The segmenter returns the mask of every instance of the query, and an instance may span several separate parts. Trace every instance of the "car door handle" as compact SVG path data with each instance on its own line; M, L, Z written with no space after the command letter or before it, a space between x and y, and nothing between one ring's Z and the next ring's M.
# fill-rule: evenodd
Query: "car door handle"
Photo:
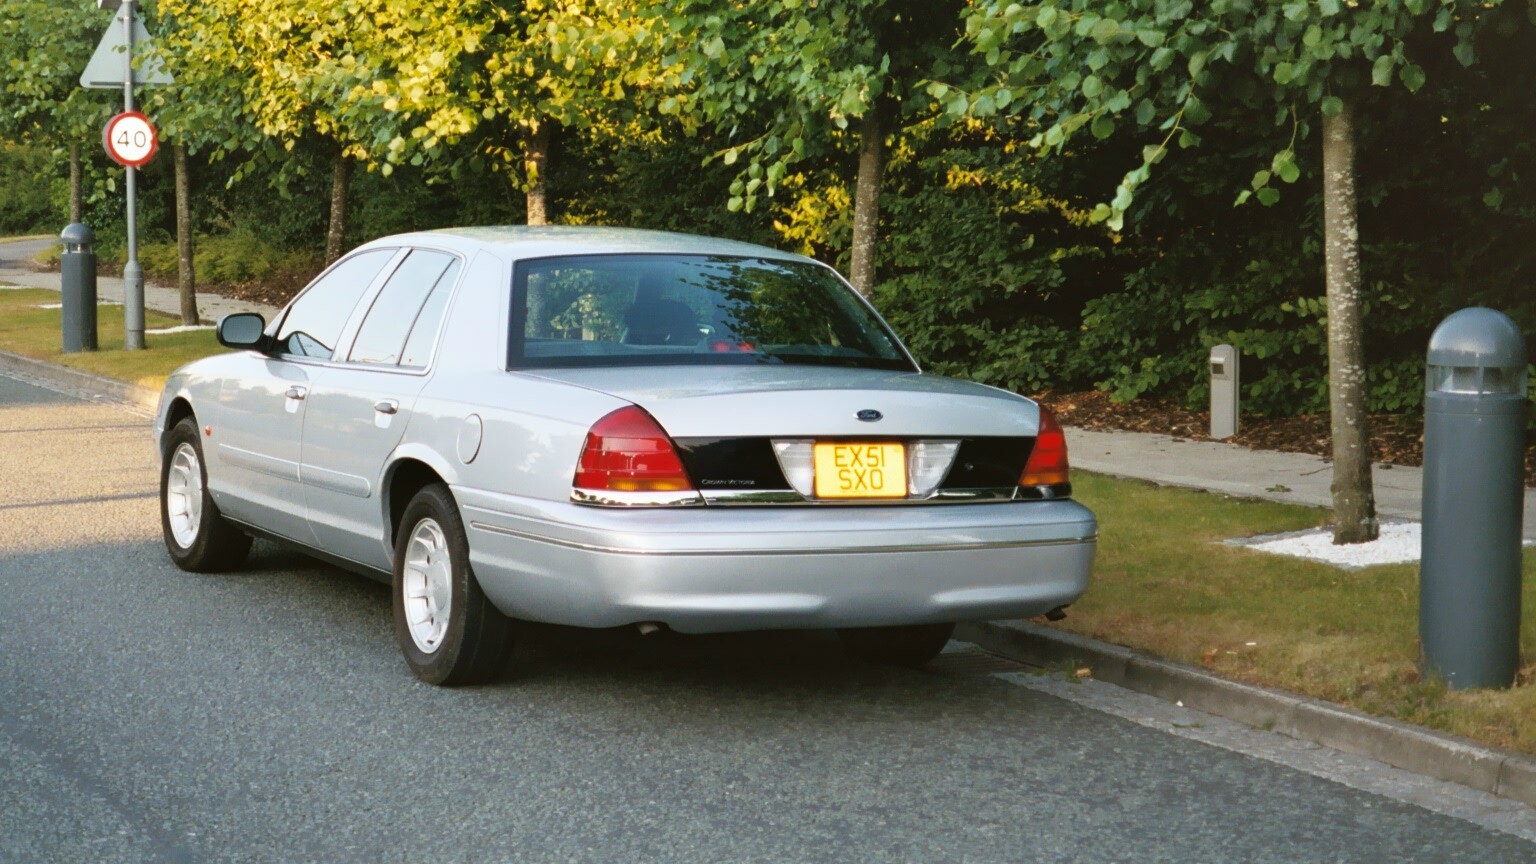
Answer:
M301 400L305 398L307 394L306 388L296 386L292 386L286 392L286 397L290 399Z
M395 400L382 400L374 403L374 410L379 413L389 415L397 413L400 404Z

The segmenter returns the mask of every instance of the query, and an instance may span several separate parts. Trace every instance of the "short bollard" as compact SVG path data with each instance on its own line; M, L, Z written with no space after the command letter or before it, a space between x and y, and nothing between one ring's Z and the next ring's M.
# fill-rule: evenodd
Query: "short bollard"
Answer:
M72 223L60 234L65 248L61 256L62 306L62 351L66 353L97 350L97 287L96 258L93 247L94 233L84 224Z
M1526 353L1522 334L1510 318L1490 308L1466 308L1449 316L1436 328L1429 342L1425 417L1420 592L1420 630L1423 672L1442 676L1452 689L1511 686L1518 670L1521 602L1524 419L1527 388Z
M1233 345L1223 344L1211 348L1209 357L1210 371L1210 436L1216 440L1223 440L1235 436L1239 429L1239 391L1240 385L1239 354Z

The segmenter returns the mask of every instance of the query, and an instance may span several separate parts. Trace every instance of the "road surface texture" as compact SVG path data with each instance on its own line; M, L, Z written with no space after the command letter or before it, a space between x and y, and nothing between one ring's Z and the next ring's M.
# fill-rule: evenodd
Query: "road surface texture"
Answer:
M397 654L385 587L264 542L238 573L199 577L173 568L159 541L156 464L145 416L0 377L0 834L0 862L885 862L1535 862L1536 817L1531 811L1323 751L1200 716L1168 719L1112 687L1030 675L958 644L926 670L885 669L843 659L827 633L780 633L705 638L531 628L505 682L453 691L417 683Z

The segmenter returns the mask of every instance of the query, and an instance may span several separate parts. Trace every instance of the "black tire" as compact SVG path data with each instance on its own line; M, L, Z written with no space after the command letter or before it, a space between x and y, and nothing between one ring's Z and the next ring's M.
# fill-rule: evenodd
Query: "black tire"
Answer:
M203 573L233 569L243 563L251 549L252 538L223 517L208 490L207 471L196 420L189 417L180 421L163 440L160 485L160 507L163 537L168 553L175 564L183 570ZM189 515L195 508L197 516ZM194 506L193 499L201 503Z
M409 667L424 682L447 687L493 680L502 670L514 641L513 622L502 614L487 600L472 572L467 538L459 511L448 489L440 483L424 487L411 499L397 527L393 571L393 608L397 640ZM440 598L431 588L434 583L429 571L446 580L448 611L440 620L435 616ZM408 604L421 625L414 636L408 613ZM442 567L441 552L447 552L446 574L432 566Z
M940 653L949 640L955 627L953 623L938 624L839 629L838 634L845 651L855 657L877 664L916 667L927 663Z

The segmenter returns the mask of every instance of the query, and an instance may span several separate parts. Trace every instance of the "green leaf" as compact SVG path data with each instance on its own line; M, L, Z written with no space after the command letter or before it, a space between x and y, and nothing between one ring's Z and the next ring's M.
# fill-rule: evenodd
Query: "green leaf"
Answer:
M1260 203L1266 207L1272 206L1280 200L1280 195L1279 191L1272 187L1266 187L1256 192L1256 196Z
M1341 11L1340 0L1320 0L1319 5L1319 13L1324 17L1331 17L1337 15Z
M1300 171L1298 166L1292 161L1285 161L1280 167L1277 173L1281 180L1287 183L1296 183L1300 176Z
M1112 136L1114 129L1114 120L1107 114L1099 114L1093 121L1090 127L1091 134L1098 140L1105 140Z
M1495 187L1485 194L1482 199L1486 206L1495 210L1499 209L1504 196L1501 189Z
M1424 71L1417 64L1408 63L1400 68L1399 75L1405 87L1411 92L1416 92L1425 85L1426 77Z
M1106 43L1118 36L1121 30L1119 23L1112 18L1101 18L1092 28L1088 35L1095 41L1101 44Z
M1288 62L1277 63L1272 73L1275 83L1282 85L1289 85L1294 79L1295 72L1294 65Z
M1475 61L1475 54L1473 45L1469 42L1463 41L1453 47L1453 54L1463 67L1471 67Z
M1150 99L1143 99L1137 107L1136 116L1137 123L1143 126L1151 125L1156 116L1156 107Z
M1372 67L1372 83L1376 86L1387 86L1391 83L1395 62L1391 54L1384 54L1375 61Z
M1255 190L1263 188L1267 186L1272 176L1270 171L1266 170L1259 170L1253 177L1250 185Z
M738 148L731 148L724 153L722 160L724 164L728 166L737 163L739 156Z
M1103 82L1095 75L1089 75L1083 81L1081 89L1084 96L1089 99L1096 99L1103 91Z
M1336 96L1326 96L1321 101L1320 106L1324 115L1330 117L1336 117L1342 110L1343 106L1343 102L1341 98Z

